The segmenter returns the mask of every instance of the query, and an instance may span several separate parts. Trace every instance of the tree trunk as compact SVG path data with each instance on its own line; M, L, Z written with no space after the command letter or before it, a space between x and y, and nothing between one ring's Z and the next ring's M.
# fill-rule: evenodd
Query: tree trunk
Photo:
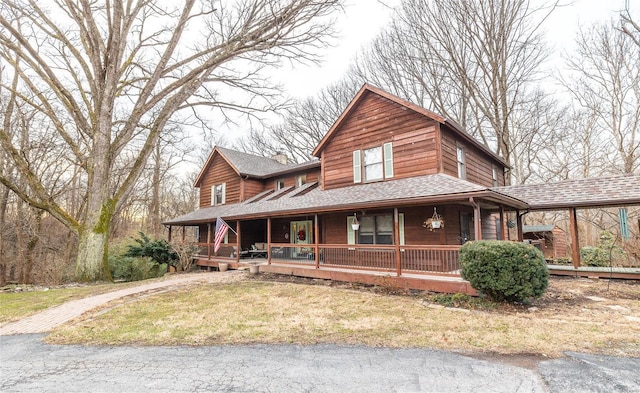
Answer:
M101 281L111 281L111 276L108 264L108 250L109 230L116 210L117 200L110 198L109 184L111 175L110 154L109 145L110 133L108 129L109 121L104 119L99 126L103 131L98 133L93 146L94 156L89 165L88 191L85 215L79 233L78 254L76 264L76 278L80 281L88 282ZM103 111L104 117L108 116L109 111Z
M4 236L6 217L6 213L8 202L9 188L5 187L2 187L0 195L0 286L6 285L7 281L7 264L6 251L4 245Z
M161 158L160 142L158 142L155 148L154 155L154 160L152 184L152 192L151 203L149 209L149 229L155 239L159 238L160 232L160 174L162 161Z
M84 282L105 281L111 281L111 276L108 264L108 240L109 228L113 213L115 202L109 201L103 205L99 210L92 210L87 213L87 219L85 224L81 230L79 235L78 254L76 264L76 278L80 281Z

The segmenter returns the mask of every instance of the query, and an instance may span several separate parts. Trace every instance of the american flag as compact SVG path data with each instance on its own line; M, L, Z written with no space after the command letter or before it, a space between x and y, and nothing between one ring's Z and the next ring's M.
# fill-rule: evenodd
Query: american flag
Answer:
M220 217L217 217L216 224L215 234L214 247L214 253L218 251L225 236L229 228L228 224Z

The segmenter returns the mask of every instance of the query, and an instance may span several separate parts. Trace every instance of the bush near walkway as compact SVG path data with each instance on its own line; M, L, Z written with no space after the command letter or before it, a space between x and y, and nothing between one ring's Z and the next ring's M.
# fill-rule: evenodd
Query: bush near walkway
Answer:
M544 256L541 251L526 243L502 241L477 241L466 243L460 250L461 276L470 282L473 288L495 301L526 302L531 298L536 298L542 296L547 288L549 275Z

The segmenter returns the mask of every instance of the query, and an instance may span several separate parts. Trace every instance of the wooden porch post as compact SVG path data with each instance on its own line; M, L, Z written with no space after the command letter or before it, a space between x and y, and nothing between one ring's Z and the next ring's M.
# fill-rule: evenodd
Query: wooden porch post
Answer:
M182 240L183 244L185 242L186 234L186 228L183 224L182 229Z
M314 214L314 230L315 250L314 254L315 256L315 268L319 270L319 225L318 214Z
M267 260L268 264L271 264L271 230L272 224L271 219L269 216L267 219Z
M172 239L172 227L170 224L168 227L168 242L171 243Z
M208 223L207 226L207 253L208 259L211 259L211 233L212 227L211 223Z
M402 273L401 268L400 242L399 221L399 217L398 208L394 208L394 233L395 253L397 276L400 277Z
M499 216L500 222L500 228L501 240L508 240L508 233L506 230L507 226L505 222L505 213L504 206L501 205L500 208Z
M580 265L579 239L577 219L576 208L572 208L569 210L570 216L570 232L572 244L571 249L572 247L572 260L574 268L578 269Z
M518 240L519 242L523 242L524 238L523 237L523 224L522 215L521 215L519 210L516 210L517 226L517 232Z
M237 249L236 256L236 261L238 264L240 260L241 250L241 238L240 233L241 233L240 229L241 225L240 219L236 220L236 245Z
M482 240L481 215L480 207L479 204L474 201L473 197L470 197L469 200L472 205L474 209L474 238L477 242L477 240Z

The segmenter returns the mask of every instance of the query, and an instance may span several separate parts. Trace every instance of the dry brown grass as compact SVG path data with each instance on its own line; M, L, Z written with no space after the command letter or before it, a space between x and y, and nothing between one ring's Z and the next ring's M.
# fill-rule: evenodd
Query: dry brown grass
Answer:
M93 317L66 325L49 336L48 341L58 343L161 345L209 345L263 343L287 343L304 344L331 343L394 347L426 347L477 352L511 354L538 354L555 357L568 350L626 356L640 356L640 285L616 282L608 287L605 281L554 279L546 296L527 306L495 305L462 297L453 298L452 302L476 309L444 307L435 303L449 298L421 293L379 294L380 289L331 283L318 285L318 281L296 279L290 282L265 281L261 279L231 284L210 284L113 304Z

